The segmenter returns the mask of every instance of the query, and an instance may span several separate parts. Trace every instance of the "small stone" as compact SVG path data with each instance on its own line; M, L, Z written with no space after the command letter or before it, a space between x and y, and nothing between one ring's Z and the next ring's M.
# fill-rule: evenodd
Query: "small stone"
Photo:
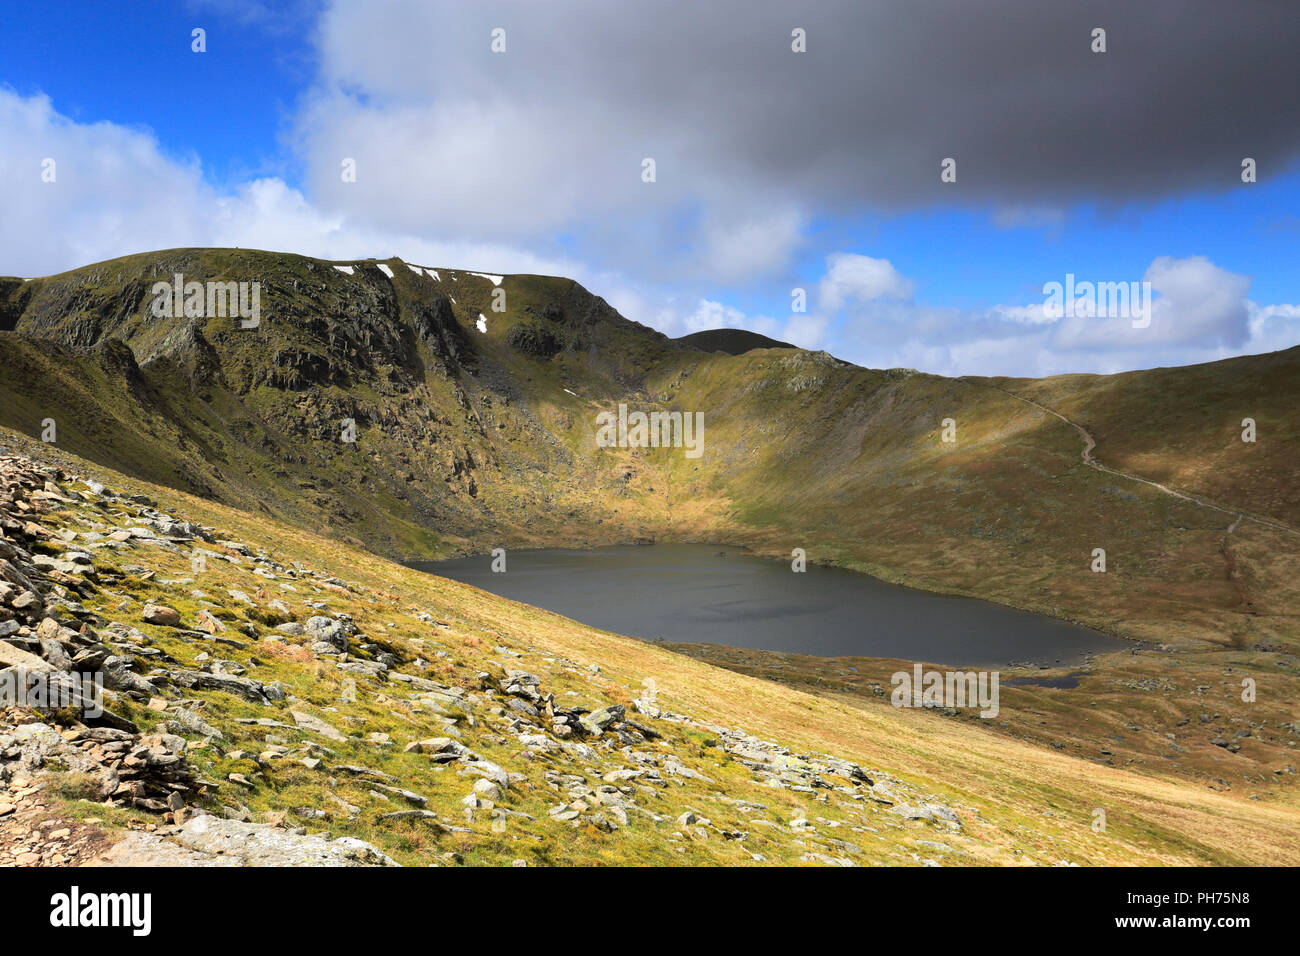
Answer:
M142 619L147 623L163 626L178 627L181 619L179 612L173 608L163 605L157 605L150 603L145 605L141 613Z
M222 633L226 631L226 626L212 614L206 610L200 610L197 614L197 627L202 630L210 634Z
M297 711L289 711L299 727L337 742L345 742L348 738L334 727L323 720L305 712Z

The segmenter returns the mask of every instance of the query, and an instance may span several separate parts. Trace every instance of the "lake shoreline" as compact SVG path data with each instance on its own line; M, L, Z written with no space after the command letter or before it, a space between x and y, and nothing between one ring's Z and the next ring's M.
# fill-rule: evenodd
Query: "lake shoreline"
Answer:
M449 578L616 633L655 643L712 643L744 649L810 654L822 658L860 657L901 658L966 667L1046 667L1085 663L1090 656L1133 648L1139 643L1056 617L963 594L947 594L887 580L829 562L810 561L802 573L752 547L720 542L658 542L583 548L518 549L505 552L505 574L491 572L492 554L430 562L409 562L413 569ZM652 576L641 584L632 574Z

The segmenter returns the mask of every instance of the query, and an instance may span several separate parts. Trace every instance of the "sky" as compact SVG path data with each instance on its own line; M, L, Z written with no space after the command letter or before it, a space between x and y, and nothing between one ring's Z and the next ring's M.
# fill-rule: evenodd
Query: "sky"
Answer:
M200 0L31 4L0 0L0 274L36 277L135 252L182 246L241 246L343 259L397 255L415 264L495 272L570 275L631 318L673 336L721 326L746 328L874 368L909 367L944 374L1044 375L1186 364L1300 345L1300 90L1295 63L1300 5L1266 0L1044 4L1037 0L709 0L484 0L472 4L439 0ZM1150 296L1147 309L1051 308L1051 283L1118 283Z

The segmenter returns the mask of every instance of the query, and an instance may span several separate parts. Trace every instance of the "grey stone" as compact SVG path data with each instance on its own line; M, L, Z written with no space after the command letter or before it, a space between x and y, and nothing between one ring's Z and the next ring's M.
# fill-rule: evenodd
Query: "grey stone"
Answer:
M307 620L305 627L306 634L315 642L330 644L340 653L347 652L349 645L349 638L342 622L323 616L315 616Z
M348 836L330 841L326 836L297 834L265 825L225 819L204 814L192 818L180 826L157 834L136 834L114 847L103 859L104 864L113 866L168 865L289 867L312 866L337 867L373 866L398 866L396 862L369 843Z
M290 711L290 714L300 728L313 732L337 742L345 742L349 738L334 727L316 716L300 711Z

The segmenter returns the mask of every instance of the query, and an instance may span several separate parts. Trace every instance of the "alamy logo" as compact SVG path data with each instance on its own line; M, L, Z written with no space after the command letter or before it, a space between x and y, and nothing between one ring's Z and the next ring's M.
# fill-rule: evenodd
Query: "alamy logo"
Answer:
M260 321L260 282L185 281L182 273L176 273L171 283L163 281L156 282L152 288L151 314L157 318L213 318L240 317L240 327L246 329L258 328Z
M952 708L980 706L980 716L987 719L996 717L999 711L999 672L967 671L924 671L918 662L911 673L903 671L895 672L890 679L894 689L890 701L895 707Z
M150 893L82 893L75 884L68 893L58 893L51 897L50 925L57 928L102 927L127 927L132 929L134 937L150 936L152 900Z
M608 411L599 413L594 421L597 427L596 441L598 447L642 448L651 447L675 447L685 449L685 457L691 459L699 458L703 452L704 428L702 412L655 412L628 411L628 405L620 403L617 414Z
M1131 318L1133 328L1142 329L1150 326L1152 293L1150 281L1108 282L1076 282L1074 273L1068 273L1064 284L1055 281L1044 284L1042 291L1046 298L1043 305L1044 318L1054 320L1067 317Z

